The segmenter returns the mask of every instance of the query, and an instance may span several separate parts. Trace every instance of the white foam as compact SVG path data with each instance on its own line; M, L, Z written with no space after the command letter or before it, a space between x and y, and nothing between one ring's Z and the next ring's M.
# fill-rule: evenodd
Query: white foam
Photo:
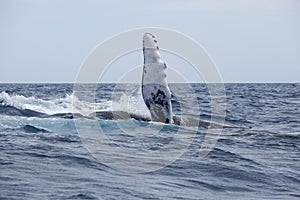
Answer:
M148 109L145 104L141 94L141 90L140 90L134 95L126 95L125 93L118 99L113 100L112 105L112 110L115 111L124 111L130 113L136 114L140 116L143 116L147 118L151 118L150 113Z
M72 113L75 111L80 111L80 113L90 114L96 110L104 110L109 109L111 103L109 101L98 103L91 103L78 100L78 99L73 93L69 95L68 94L63 98L59 98L51 100L46 100L37 98L32 96L30 97L26 97L22 95L10 95L4 91L0 93L0 105L5 106L11 106L15 107L19 109L28 109L47 114L52 115L50 114L65 113ZM73 107L73 103L74 101L75 109Z

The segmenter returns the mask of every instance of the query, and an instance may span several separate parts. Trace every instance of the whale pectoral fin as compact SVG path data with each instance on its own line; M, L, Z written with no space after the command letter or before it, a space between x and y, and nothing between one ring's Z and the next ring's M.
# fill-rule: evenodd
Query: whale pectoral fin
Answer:
M166 65L161 59L158 46L154 36L149 33L145 33L143 40L143 46L144 62L142 84L142 93L144 101L150 112L152 121L167 123L172 123L172 114L171 97L171 93L167 82L165 70L166 69Z
M148 83L150 84L144 84L142 87L142 92L144 101L150 112L152 121L167 123L172 123L172 110L170 93L168 92L168 88L167 88L163 85L156 84L152 84Z
M150 110L152 121L154 121L166 123L170 123L171 120L170 119L166 114L165 109L165 107L164 107L159 104L158 104L155 103L150 105Z

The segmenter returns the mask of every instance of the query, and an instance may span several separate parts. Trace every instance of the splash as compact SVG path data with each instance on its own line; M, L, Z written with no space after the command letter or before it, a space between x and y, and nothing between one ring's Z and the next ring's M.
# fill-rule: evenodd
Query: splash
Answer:
M52 115L60 113L73 113L80 110L80 113L84 113L88 115L96 110L104 110L109 109L111 102L107 101L99 103L91 103L78 100L74 93L68 94L64 97L51 100L46 100L37 98L33 96L29 97L26 97L22 95L11 95L4 91L0 93L0 106L8 106L16 108L22 110L30 110L41 113ZM73 107L73 102L76 102L76 107Z

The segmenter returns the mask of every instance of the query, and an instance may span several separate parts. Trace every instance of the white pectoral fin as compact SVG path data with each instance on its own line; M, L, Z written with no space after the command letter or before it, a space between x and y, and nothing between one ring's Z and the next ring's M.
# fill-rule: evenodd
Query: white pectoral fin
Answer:
M166 65L163 63L147 63L149 64L144 64L143 73L143 83L144 85L149 84L159 84L168 87L165 70L164 70Z
M172 123L172 112L171 99L171 95L169 91L169 89L164 86L157 84L147 84L142 86L142 92L144 101L149 110L150 110L151 116L152 121L154 121L166 123Z
M166 65L161 59L158 46L154 36L149 33L144 34L143 42L144 64L143 70L142 91L144 101L150 111L151 115L152 121L156 121L166 123L172 123L172 114L171 97L171 93L167 82L165 70L166 69Z

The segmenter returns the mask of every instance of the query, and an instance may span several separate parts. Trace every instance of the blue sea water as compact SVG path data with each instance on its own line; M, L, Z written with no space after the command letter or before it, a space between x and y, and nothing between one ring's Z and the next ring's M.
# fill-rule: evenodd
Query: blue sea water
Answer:
M224 128L216 144L206 157L199 157L199 150L206 134L206 129L196 129L196 135L185 136L186 141L191 141L181 154L167 164L159 165L156 170L134 171L122 171L125 165L149 167L158 163L149 163L141 166L138 162L145 162L148 158L133 159L137 151L158 152L164 146L170 144L178 128L174 125L166 125L156 134L151 134L151 126L157 127L162 125L134 120L108 120L90 116L90 111L110 111L114 103L112 99L113 93L121 93L129 88L131 92L131 98L115 103L114 108L123 109L126 103L130 104L130 112L147 117L149 115L140 97L140 89L138 85L122 85L118 87L114 84L102 84L97 87L94 102L84 101L84 98L79 99L73 94L73 84L0 84L0 199L300 199L300 83L279 84L225 84L227 105L225 123L233 128ZM96 121L103 129L111 140L110 148L124 148L132 157L119 155L111 151L99 153L109 159L103 161L92 155L80 136L75 118L86 124L85 131L97 129L89 123ZM201 118L209 120L211 115L210 100L206 86L202 84L192 84L193 91L200 106ZM186 97L190 96L185 84L172 84L171 89ZM73 102L82 110L81 115L74 111ZM194 104L190 104L190 112L184 114L193 116ZM174 113L180 113L180 107L175 104ZM91 95L87 85L87 93L82 96ZM126 128L127 132L122 131L118 126ZM161 157L162 163L169 157ZM189 100L184 105L189 108ZM187 133L191 130L187 128Z

